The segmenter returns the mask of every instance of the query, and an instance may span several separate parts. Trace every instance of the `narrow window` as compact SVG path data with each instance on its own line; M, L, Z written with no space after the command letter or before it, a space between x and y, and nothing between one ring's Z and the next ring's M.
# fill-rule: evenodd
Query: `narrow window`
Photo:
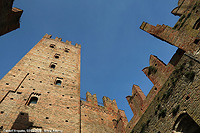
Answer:
M51 49L52 48L55 48L55 45L54 44L50 44Z
M34 96L32 97L31 98L28 104L28 105L35 104L37 104L38 98Z
M55 63L51 62L49 67L55 69L55 68L57 64L58 63Z
M56 85L61 85L62 81L61 80L57 80L56 83Z
M71 49L65 48L64 52L65 50L65 52L69 53L69 50Z
M197 44L199 43L199 40L197 39L195 39L194 43Z
M57 76L55 83L57 85L61 86L62 82L62 78L58 78Z
M57 59L59 59L60 55L61 54L57 54L57 53L53 56Z

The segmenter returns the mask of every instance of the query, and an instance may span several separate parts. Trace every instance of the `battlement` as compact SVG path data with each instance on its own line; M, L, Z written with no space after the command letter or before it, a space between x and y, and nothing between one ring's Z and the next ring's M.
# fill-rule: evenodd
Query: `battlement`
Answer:
M128 121L124 111L123 110L119 110L116 103L116 100L112 100L109 98L105 96L103 96L103 104L99 103L101 105L98 105L96 94L93 94L93 95L89 92L87 92L86 95L86 101L82 100L81 101L81 121L83 129L82 132L89 132L93 131L91 129L97 130L95 129L99 128L99 130L97 131L103 130L102 129L107 131L105 132L119 132L124 133L126 125L128 124ZM92 123L92 124L88 126L88 123ZM88 128L83 128L86 127Z
M118 109L117 104L115 99L113 100L112 100L109 98L105 96L104 95L102 99L103 99L104 106L106 109L116 111L114 112L118 111Z
M93 95L89 92L87 92L86 95L86 101L89 102L94 105L98 105L96 94Z
M62 42L62 38L59 38L57 37L53 40L64 43L67 45L71 45L74 46L78 48L81 48L81 44L77 44L77 43L74 45L71 44L71 41L66 40L66 42ZM46 34L45 34L43 38L52 39L52 35Z
M150 66L148 67L146 67L142 70L145 74L151 81L154 85L158 87L162 86L163 82L162 84L163 78L161 77L164 77L162 76L168 74L166 73L165 72L166 68L166 64L162 62L159 58L153 55L150 55L150 59L149 62Z
M149 24L145 22L144 21L140 27L140 29L141 29L145 31L159 39L166 42L183 50L189 53L190 53L194 54L198 49L197 43L199 42L197 37L193 36L190 35L185 32L176 30L168 26L164 25L161 26L161 25L154 26Z
M142 91L139 86L135 85L133 85L132 90L132 94L131 96L127 96L126 98L128 102L130 107L131 107L132 111L135 116L138 115L139 115L143 112L141 110L144 103L144 101L146 97Z
M105 109L109 111L119 112L118 111L118 109L117 104L115 99L113 100L112 100L109 98L105 96L103 96L102 101L103 99L103 103L102 105L104 106L99 106L98 103L97 99L96 94L93 95L89 92L87 92L86 95L86 101L82 101L82 103L88 106L89 106L93 107L92 106L96 108L96 107L100 108L99 107L102 109ZM101 104L100 102L99 104Z

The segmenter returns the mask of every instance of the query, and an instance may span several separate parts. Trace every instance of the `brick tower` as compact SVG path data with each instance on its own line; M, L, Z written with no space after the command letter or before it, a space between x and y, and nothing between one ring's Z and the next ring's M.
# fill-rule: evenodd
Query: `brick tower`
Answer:
M26 54L8 73L4 76L0 82L0 130L15 129L32 129L61 130L71 132L80 132L80 50L81 46L77 44L71 45L71 41L61 42L62 39L60 38L51 39L51 35L46 34L39 43Z

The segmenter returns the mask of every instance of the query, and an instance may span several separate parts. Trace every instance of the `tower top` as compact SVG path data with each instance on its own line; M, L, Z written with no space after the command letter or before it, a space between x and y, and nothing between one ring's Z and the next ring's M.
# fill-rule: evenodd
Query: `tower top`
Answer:
M66 40L66 42L63 42L62 39L62 38L55 37L57 38L53 39L54 40L60 42L65 43L67 45L72 45L71 42L71 41ZM46 33L43 38L50 39L52 39L52 35L50 35ZM76 42L75 47L80 48L81 48L81 44L77 44ZM73 44L73 46L74 46L74 45Z

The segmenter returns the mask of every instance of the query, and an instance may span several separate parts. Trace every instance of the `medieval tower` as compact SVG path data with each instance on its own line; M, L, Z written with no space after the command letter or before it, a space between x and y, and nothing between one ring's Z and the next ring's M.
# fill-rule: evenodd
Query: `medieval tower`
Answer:
M124 111L118 109L116 101L104 96L102 105L97 102L96 94L93 95L87 92L85 101L80 99L80 58L81 46L78 44L72 45L70 41L62 42L62 39L57 37L53 39L47 34L0 80L0 132L13 132L17 131L26 132L50 132L89 133L147 133L174 133L178 132L187 133L200 133L200 47L200 0L179 0L178 5L171 13L175 15L180 16L180 18L173 28L163 24L155 26L151 25L144 21L140 28L159 39L179 48L171 59L168 64L163 63L157 56L151 55L149 62L150 66L146 67L142 70L154 85L146 97L140 87L134 84L132 88L132 95L126 97L127 100L134 115L130 121L128 122Z

